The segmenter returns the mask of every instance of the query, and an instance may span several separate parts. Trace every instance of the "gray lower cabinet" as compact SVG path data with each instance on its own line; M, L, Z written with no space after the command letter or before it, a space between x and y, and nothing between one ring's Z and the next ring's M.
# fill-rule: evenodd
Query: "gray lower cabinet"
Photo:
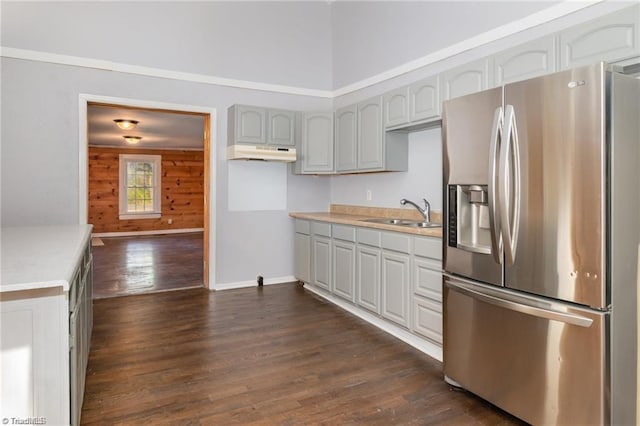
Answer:
M311 283L326 290L331 291L332 266L331 245L331 224L320 222L311 222L312 236L312 263L311 272L312 274Z
M356 281L357 285L356 300L357 304L362 307L378 314L380 313L380 281L381 259L381 249L374 247L358 245L357 250L357 268Z
M333 240L332 246L333 262L333 293L352 302L355 300L356 250L355 243L351 242L337 240Z
M385 318L395 322L408 328L410 324L410 264L411 258L409 254L411 249L411 236L404 234L384 232L382 236L381 277L381 315Z
M382 262L381 284L382 292L381 315L386 318L403 326L409 327L409 270L410 261L409 256L400 254L383 251L382 256Z
M442 273L441 260L442 248L441 239L421 237L414 237L414 256L412 260L412 315L411 330L416 333L438 344L442 344Z
M416 236L399 232L380 231L370 228L301 220L297 219L295 227L295 270L296 278L322 289L380 317L407 329L417 336L437 345L442 345L442 285L441 262L442 247L440 238Z
M295 219L295 232L294 249L295 253L294 260L294 275L297 280L304 282L311 282L311 266L312 262L311 253L312 249L311 238L311 223L305 220Z
M355 227L343 225L332 224L332 252L333 270L332 292L337 295L351 302L355 302L356 263L356 232Z

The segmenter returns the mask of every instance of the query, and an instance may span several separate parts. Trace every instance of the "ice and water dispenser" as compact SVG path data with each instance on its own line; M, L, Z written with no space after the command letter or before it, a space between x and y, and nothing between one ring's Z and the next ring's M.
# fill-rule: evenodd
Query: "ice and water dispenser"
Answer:
M449 185L448 189L449 193L449 222L448 245L473 252L491 254L491 241L487 186L483 185Z

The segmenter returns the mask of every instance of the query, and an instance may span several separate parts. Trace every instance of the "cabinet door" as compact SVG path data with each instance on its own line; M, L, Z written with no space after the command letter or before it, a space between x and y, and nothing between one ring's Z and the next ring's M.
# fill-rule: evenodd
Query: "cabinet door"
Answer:
M357 114L357 105L347 107L336 110L335 127L336 171L354 171L357 167L357 142L356 138L357 132L356 122Z
M257 144L265 144L267 140L266 135L266 109L257 107L237 105L235 111L236 129L235 133L236 137L236 143Z
M389 128L409 123L409 98L408 87L402 87L404 88L397 89L387 93L383 96L384 114L384 127Z
M440 80L440 76L433 76L415 83L409 86L409 119L411 122L427 120L440 117L441 113Z
M383 168L384 162L383 154L384 132L382 124L382 97L376 97L358 104L357 127L357 170L373 170Z
M268 109L268 135L267 144L278 146L295 146L295 112L279 110L274 110Z
M489 60L482 59L448 71L443 74L443 100L446 100L485 90L491 86L489 68Z
M442 304L416 296L414 296L412 309L413 309L412 331L425 337L439 344L442 344Z
M303 164L302 169L303 173L324 172L330 172L334 170L333 163L334 157L333 148L334 144L333 131L333 113L310 113L304 115L303 120L302 151L301 155Z
M413 292L418 295L431 299L437 302L442 302L442 284L441 263L432 260L415 257L413 261L413 271L412 276L413 288Z
M376 248L358 246L357 251L357 268L356 279L357 287L356 298L356 303L360 306L376 313L380 313L380 270L381 250Z
M409 268L410 260L408 255L404 255L383 251L382 256L382 263L381 284L382 292L381 315L386 318L399 324L408 327L409 325Z
M640 55L640 34L639 30L640 18L640 7L635 6L605 16L571 28L560 33L561 69L564 70L601 61L611 62L635 56Z
M313 259L312 272L312 284L330 291L331 285L331 243L329 238L318 236L314 236L313 239L312 255Z
M496 85L500 85L548 74L557 71L557 51L556 47L557 41L555 36L548 36L516 47L500 53L494 57L494 76Z
M354 243L334 240L332 245L333 263L333 293L352 302L354 301L355 277L355 260L356 252Z
M297 233L295 234L294 249L294 272L295 278L305 283L309 283L311 278L311 237L308 235Z

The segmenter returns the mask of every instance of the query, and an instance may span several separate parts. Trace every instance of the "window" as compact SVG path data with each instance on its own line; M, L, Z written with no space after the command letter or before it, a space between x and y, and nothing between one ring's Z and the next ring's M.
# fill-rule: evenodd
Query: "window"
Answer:
M140 219L159 218L161 214L161 155L140 155L120 154L119 159L119 188L120 192L119 201L119 207L120 219Z

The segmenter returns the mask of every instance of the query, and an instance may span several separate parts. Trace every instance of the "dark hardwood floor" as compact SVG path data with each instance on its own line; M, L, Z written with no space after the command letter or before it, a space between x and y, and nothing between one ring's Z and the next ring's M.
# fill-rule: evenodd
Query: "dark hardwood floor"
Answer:
M295 283L215 292L197 289L96 300L94 304L94 329L88 367L82 419L82 424L186 424L219 425L242 424L279 425L314 424L353 424L394 425L398 424L501 425L520 424L518 420L464 391L452 390L443 380L440 363L380 330L328 303Z
M192 233L128 237L101 237L105 245L93 247L94 265L94 299L101 298L180 289L203 286L203 232Z

